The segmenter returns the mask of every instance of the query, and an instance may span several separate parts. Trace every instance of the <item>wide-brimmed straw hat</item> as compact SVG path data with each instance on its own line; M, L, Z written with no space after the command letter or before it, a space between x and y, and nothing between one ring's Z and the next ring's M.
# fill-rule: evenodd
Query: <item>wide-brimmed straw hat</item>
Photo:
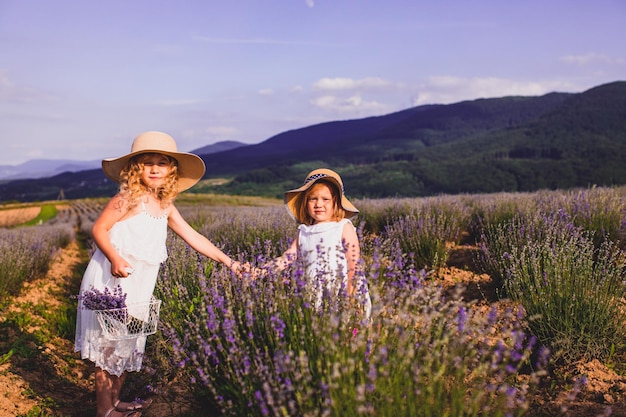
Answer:
M149 131L141 134L134 139L130 153L126 155L116 158L110 158L102 160L102 168L104 172L109 178L118 183L120 182L120 175L122 170L128 163L130 159L138 155L148 153L157 153L169 156L177 161L178 181L178 191L180 192L190 188L198 182L203 176L205 172L205 165L202 159L198 156L192 153L178 152L175 140L169 135L163 132Z
M310 172L307 176L302 187L285 192L284 201L288 211L292 218L301 224L304 220L298 218L297 198L299 194L305 191L313 185L316 181L324 179L333 182L338 188L341 194L340 199L341 206L346 212L346 217L350 218L358 214L359 210L345 197L343 183L341 177L335 172L329 169L321 168Z

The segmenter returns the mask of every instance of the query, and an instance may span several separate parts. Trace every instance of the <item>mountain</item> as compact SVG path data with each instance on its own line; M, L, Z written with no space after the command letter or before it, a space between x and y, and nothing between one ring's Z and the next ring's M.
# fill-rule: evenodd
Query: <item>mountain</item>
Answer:
M209 154L232 150L242 147L247 145L241 142L235 141L221 141L214 144L209 145L190 151L190 152L198 155L205 154Z
M53 176L65 172L77 172L100 167L100 160L92 161L59 160L43 159L37 159L28 161L18 165L0 165L0 180L6 180L28 178L40 178Z
M16 165L0 165L0 180L35 179L54 176L66 172L76 172L94 169L99 169L101 166L101 160L86 161L51 159L35 159ZM190 151L191 153L200 154L208 154L235 149L242 146L246 146L246 144L235 141L222 141Z
M547 189L626 184L626 165L623 158L626 150L626 82L618 81L596 87L581 93L554 93L533 97L506 97L466 101L445 105L420 106L382 116L324 123L283 132L260 143L209 153L202 147L197 152L208 166L205 178L232 178L230 182L218 186L208 182L197 185L190 192L213 192L281 196L284 190L298 186L308 171L323 166L338 170L344 179L347 195L354 197L421 196L445 193L474 193ZM33 180L18 180L0 184L0 199L25 201L56 198L62 188L67 198L109 195L117 188L98 169Z
M283 133L260 144L247 147L234 154L222 154L205 157L210 175L234 175L234 180L227 185L197 190L239 193L263 192L280 197L282 191L297 186L309 170L318 166L334 167L342 174L349 195L370 197L435 195L442 193L473 193L583 187L593 185L614 185L626 183L626 167L622 157L626 140L626 82L613 82L578 94L552 93L537 97L508 97L467 101L446 105L417 107L385 116L342 122L331 122Z
M238 174L275 164L290 164L295 161L300 162L322 160L331 163L371 163L382 160L398 158L413 152L451 142L456 142L492 131L528 123L564 102L571 94L553 93L540 97L510 97L469 101L449 105L421 106L387 115L354 120L329 122L281 133L259 144L248 146L237 151L203 156L207 166L207 175Z

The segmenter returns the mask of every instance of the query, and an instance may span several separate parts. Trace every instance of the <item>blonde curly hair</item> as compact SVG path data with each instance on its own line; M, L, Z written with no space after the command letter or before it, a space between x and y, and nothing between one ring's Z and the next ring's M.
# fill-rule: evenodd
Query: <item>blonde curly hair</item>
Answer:
M123 168L120 174L120 192L125 193L127 197L130 208L135 207L139 202L141 197L147 193L148 189L141 179L144 168L144 162L146 158L155 155L163 155L158 153L145 153L136 156L130 159L126 167ZM177 183L178 181L178 165L176 159L163 154L170 162L169 170L163 185L156 190L156 195L164 208L173 202L178 193Z

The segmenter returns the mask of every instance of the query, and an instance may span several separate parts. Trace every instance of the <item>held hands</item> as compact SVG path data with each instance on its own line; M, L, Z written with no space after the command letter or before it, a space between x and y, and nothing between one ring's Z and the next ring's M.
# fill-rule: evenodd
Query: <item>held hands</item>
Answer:
M259 278L266 278L268 275L268 270L263 268L253 267L255 268L251 268L250 273L250 278L251 280L255 280Z
M243 273L249 273L251 269L249 262L243 263L234 260L230 262L230 266L229 267L232 272L238 276L241 277Z
M231 261L229 268L235 274L240 277L243 277L245 273L245 277L252 281L256 280L256 279L265 277L269 274L267 270L256 267L252 267L249 262L242 263L238 261Z

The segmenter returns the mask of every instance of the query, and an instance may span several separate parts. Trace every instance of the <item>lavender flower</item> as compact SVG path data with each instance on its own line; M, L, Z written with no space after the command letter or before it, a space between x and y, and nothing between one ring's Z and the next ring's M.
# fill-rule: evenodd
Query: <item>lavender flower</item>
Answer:
M100 310L121 309L126 307L126 300L127 294L123 292L122 287L119 285L114 288L112 292L106 286L103 291L93 288L91 290L85 291L78 296L79 299L82 303L83 308L91 310Z

